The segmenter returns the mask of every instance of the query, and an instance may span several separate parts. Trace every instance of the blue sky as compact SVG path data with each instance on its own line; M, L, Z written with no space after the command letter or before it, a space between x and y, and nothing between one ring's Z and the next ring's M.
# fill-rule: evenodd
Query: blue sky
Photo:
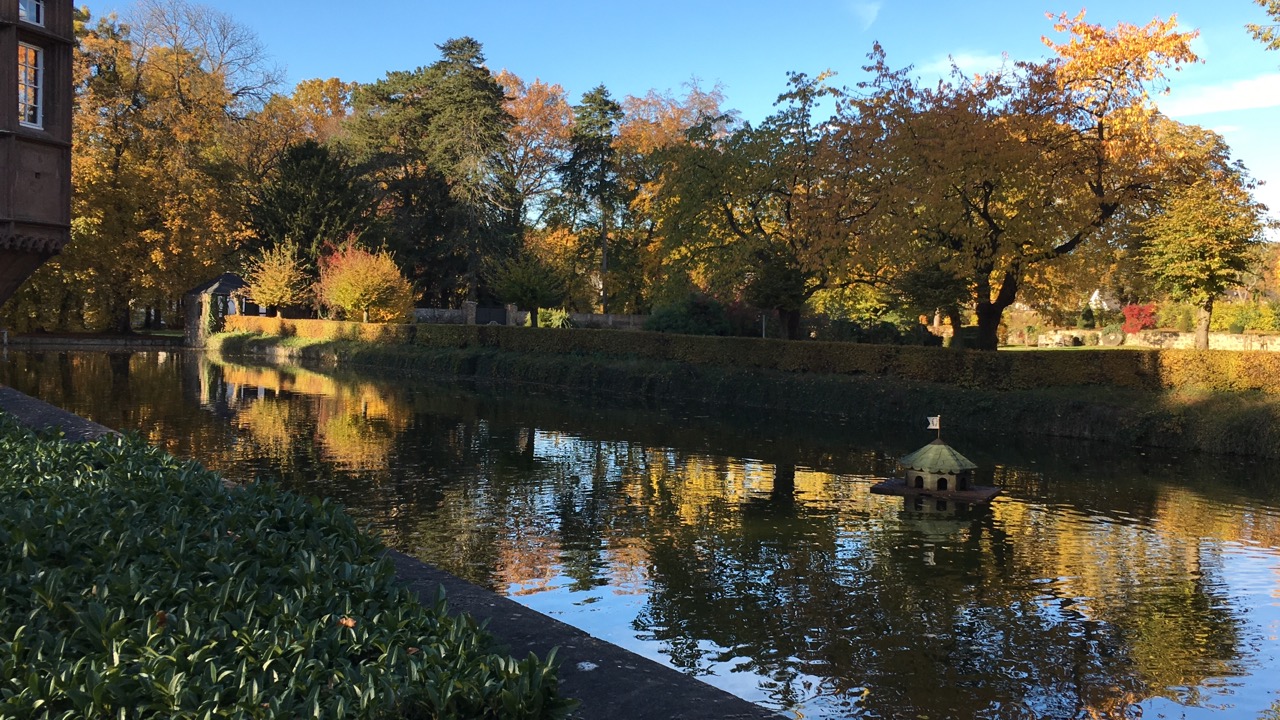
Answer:
M223 11L258 34L273 57L286 69L290 86L303 78L332 77L369 83L391 70L412 69L438 59L437 43L467 34L483 43L490 67L564 85L572 101L602 82L617 99L654 89L678 92L693 77L706 86L722 83L728 105L753 122L767 115L790 70L812 73L833 69L840 84L855 85L873 41L881 41L893 66L915 65L923 76L937 76L953 56L965 71L976 72L999 64L1002 52L1014 59L1036 59L1047 53L1039 38L1053 31L1045 12L1078 12L1082 7L1023 0L973 0L963 3L928 0L794 0L786 6L777 0L654 0L643 3L576 0L485 1L387 0L364 2L325 0L207 0L205 4ZM1265 22L1265 14L1252 0L1108 0L1090 5L1087 20L1109 26L1121 21L1139 24L1176 14L1181 26L1202 31L1195 48L1205 61L1171 77L1172 93L1158 102L1170 116L1220 131L1257 178L1268 183L1257 194L1280 217L1280 53L1268 53L1243 29L1246 22ZM130 2L87 2L94 15L129 11Z

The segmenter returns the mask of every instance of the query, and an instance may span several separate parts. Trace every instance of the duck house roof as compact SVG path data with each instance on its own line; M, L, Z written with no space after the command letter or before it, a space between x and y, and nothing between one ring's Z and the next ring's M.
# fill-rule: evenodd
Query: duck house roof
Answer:
M928 473L958 473L962 471L975 469L977 466L958 452L939 439L910 454L903 457L898 461L905 468Z

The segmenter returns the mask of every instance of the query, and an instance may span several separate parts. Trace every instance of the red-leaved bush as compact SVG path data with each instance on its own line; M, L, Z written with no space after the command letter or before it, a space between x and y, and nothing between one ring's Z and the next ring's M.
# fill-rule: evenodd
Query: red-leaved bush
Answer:
M1124 322L1122 328L1125 333L1136 333L1142 330L1156 328L1155 304L1129 305L1123 308Z

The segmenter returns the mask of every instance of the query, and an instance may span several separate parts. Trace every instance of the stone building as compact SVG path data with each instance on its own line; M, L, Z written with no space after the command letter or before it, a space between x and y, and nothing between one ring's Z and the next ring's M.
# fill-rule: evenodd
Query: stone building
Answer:
M72 105L73 0L0 0L0 304L7 300L38 266L61 250L70 237Z
M190 290L184 295L185 317L184 343L190 347L203 347L210 334L221 331L225 316L231 314L257 313L259 308L243 298L236 297L247 285L243 278L233 273L225 273Z

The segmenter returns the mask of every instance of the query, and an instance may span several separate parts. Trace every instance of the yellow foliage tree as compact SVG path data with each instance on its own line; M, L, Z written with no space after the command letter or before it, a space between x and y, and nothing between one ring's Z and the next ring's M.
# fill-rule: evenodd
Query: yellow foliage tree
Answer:
M176 314L184 291L222 271L228 258L246 238L243 193L250 176L242 160L256 153L243 145L255 137L242 129L279 75L265 63L263 51L255 36L220 12L178 0L146 0L131 25L110 17L90 26L87 12L80 11L74 69L77 92L73 116L73 238L61 256L37 273L12 306L20 325L129 332L132 307L152 307Z
M1178 182L1159 201L1156 212L1145 222L1146 241L1140 253L1147 273L1153 278L1157 288L1177 301L1190 303L1197 308L1195 343L1196 349L1208 349L1211 318L1215 301L1229 289L1240 284L1245 273L1260 263L1264 229L1268 226L1266 207L1253 198L1252 190L1256 184L1240 163L1231 161L1226 143L1215 133L1197 127L1177 126L1178 132L1170 134L1169 143L1178 149L1186 166L1182 174L1173 178Z
M290 241L263 250L248 262L245 275L246 285L244 294L255 303L271 309L300 304L306 299L306 276L298 257L298 246Z
M319 300L331 309L338 311L347 317L360 316L364 322L405 322L411 319L415 294L412 286L404 277L390 254L385 251L373 253L353 243L349 243L322 262L316 293Z
M883 211L891 238L908 239L912 254L921 262L934 263L969 281L978 322L978 348L995 350L1003 311L1014 303L1035 266L1053 262L1105 238L1105 230L1129 212L1157 196L1171 161L1156 141L1160 119L1151 95L1162 89L1166 71L1197 60L1189 45L1196 34L1176 31L1176 20L1155 20L1142 27L1125 24L1110 29L1086 23L1081 15L1056 17L1055 30L1069 34L1066 42L1045 41L1057 57L1038 63L1024 62L969 79L957 71L953 80L931 88L919 88L903 73L888 70L881 52L873 56L877 79L871 85L881 104L894 110L890 136L893 182L887 184Z
M1280 50L1280 0L1255 0L1256 4L1262 7L1272 21L1271 23L1250 23L1246 27L1256 39L1264 43L1268 50Z

